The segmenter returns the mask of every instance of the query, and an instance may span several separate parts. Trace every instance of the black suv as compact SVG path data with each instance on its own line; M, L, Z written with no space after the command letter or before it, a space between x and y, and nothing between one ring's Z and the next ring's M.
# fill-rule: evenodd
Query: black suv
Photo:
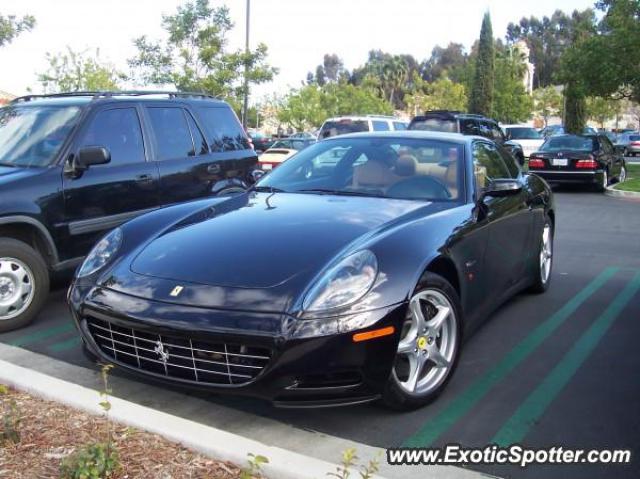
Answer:
M21 97L0 109L0 332L23 326L33 319L47 297L50 274L77 266L98 238L107 231L136 216L162 206L216 195L236 193L251 185L257 165L257 156L235 114L228 104L205 95L190 92L82 92Z
M501 145L515 157L522 166L524 163L524 154L521 146L514 142L508 141L502 130L496 121L490 118L480 115L465 113L459 111L441 110L428 111L423 115L417 116L412 119L408 128L410 130L433 131L459 133L466 135L470 135L481 136L492 140Z

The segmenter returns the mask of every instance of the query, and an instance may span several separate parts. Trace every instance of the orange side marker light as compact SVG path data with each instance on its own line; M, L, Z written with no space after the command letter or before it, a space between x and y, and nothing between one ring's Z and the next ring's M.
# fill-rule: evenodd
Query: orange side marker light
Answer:
M389 326L383 328L365 332L357 333L353 335L353 342L360 342L387 336L394 334L395 330L394 326Z

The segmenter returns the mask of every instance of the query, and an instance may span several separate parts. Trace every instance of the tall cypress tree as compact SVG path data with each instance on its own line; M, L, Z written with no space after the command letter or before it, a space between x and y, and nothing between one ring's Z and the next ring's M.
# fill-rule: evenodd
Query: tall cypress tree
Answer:
M489 11L484 16L480 33L478 54L476 62L475 73L472 85L469 101L469 112L479 114L490 116L492 110L493 102L494 75L495 65L495 58L494 41L492 33L492 27Z

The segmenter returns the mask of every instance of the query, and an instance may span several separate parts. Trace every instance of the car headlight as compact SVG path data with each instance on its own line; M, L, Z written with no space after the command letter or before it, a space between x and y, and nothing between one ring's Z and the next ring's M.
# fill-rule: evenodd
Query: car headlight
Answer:
M77 274L77 277L84 277L92 274L105 266L113 257L118 250L122 242L123 235L121 228L116 228L101 239L90 252L84 261Z
M359 300L370 290L374 283L378 272L377 258L370 250L363 250L348 256L329 269L313 287L303 301L303 309L310 312L325 311L347 306Z

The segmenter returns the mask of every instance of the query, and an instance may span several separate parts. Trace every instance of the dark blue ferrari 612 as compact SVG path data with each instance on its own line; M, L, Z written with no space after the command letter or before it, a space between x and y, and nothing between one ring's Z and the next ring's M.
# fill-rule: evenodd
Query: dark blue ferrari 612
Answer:
M68 297L88 354L147 376L189 386L265 398L281 406L295 407L350 404L378 399L395 409L421 407L438 395L455 369L462 338L508 298L525 289L543 293L550 286L555 214L552 194L547 184L537 176L522 172L512 156L489 139L452 134L419 132L392 132L346 135L323 141L303 150L263 178L247 193L168 207L140 217L112 231L97 244L78 271Z

